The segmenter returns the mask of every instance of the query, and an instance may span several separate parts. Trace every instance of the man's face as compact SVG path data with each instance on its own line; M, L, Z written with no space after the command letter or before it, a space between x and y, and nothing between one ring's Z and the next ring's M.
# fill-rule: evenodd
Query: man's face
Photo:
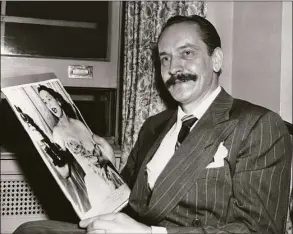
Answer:
M182 22L171 26L164 31L158 43L158 47L161 65L161 72L162 78L167 88L174 99L184 105L198 101L201 98L208 92L217 78L215 73L213 71L213 66L212 57L208 55L207 45L202 40L199 33L199 29L197 25L184 22Z
M50 94L46 91L45 90L41 90L39 94L43 102L47 107L55 116L59 118L62 117L62 113L63 113L61 108L57 100Z

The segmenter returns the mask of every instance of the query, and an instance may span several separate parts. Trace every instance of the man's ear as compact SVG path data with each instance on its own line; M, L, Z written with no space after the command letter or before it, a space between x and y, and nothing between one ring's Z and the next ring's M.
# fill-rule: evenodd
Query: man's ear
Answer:
M219 72L221 70L223 63L223 52L221 48L218 47L214 49L212 56L213 68L214 72Z

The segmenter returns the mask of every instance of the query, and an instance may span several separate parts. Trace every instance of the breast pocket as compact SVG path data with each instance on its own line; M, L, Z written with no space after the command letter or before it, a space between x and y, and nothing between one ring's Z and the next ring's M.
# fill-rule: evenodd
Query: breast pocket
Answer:
M230 163L225 158L224 160L224 164L222 167L210 168L203 168L198 178L198 180L207 179L214 179L227 180L231 181L232 177L231 179Z
M204 168L195 182L192 190L196 194L195 198L198 205L198 212L201 213L200 209L203 209L202 212L211 211L211 217L218 216L227 209L229 200L232 193L232 180L228 161L225 161L224 166L217 168Z

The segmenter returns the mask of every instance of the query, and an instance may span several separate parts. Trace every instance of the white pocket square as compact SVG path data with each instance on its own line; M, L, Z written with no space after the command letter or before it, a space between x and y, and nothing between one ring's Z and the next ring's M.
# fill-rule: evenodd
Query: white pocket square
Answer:
M208 165L206 168L216 168L223 167L224 165L224 158L228 155L228 151L226 147L222 144L225 142L221 142L214 156L214 161L209 164Z

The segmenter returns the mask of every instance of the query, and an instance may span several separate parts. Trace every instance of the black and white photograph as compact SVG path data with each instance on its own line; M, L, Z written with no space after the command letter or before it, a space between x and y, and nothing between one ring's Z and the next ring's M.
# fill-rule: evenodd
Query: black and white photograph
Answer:
M157 234L180 233L217 234L293 234L293 190L292 15L293 1L219 1L203 0L181 1L1 1L1 121L4 127L0 141L1 157L1 205L1 234L59 234L136 233Z
M84 121L79 111L62 85L59 80L55 79L37 83L27 84L3 88L2 90L13 109L38 150L43 158L49 169L55 176L58 182L80 217L97 214L104 212L113 210L127 200L127 194L116 201L110 199L123 191L127 192L126 186L114 165L115 162L103 155L95 139L94 135Z

